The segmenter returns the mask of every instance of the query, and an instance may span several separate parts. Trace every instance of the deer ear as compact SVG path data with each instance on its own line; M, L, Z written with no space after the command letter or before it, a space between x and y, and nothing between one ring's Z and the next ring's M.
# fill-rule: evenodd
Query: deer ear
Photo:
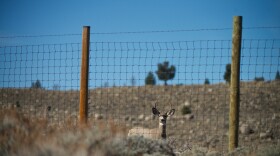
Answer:
M169 117L170 116L174 115L175 111L175 109L172 109L166 113Z
M158 108L153 107L152 110L153 115L159 115L161 113L156 109Z

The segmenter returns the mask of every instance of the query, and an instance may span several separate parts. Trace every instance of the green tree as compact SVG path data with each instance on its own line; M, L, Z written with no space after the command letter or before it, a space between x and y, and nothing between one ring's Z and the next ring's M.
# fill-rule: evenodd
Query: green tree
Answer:
M230 83L231 79L231 64L227 64L226 66L226 70L224 74L224 80L228 83Z
M155 85L156 83L156 81L153 73L151 72L150 71L145 79L145 84L148 85Z
M265 80L264 77L255 77L255 81L264 81Z
M175 76L176 69L174 65L171 65L169 68L169 62L167 61L166 61L161 64L160 62L158 65L158 71L157 69L156 73L159 79L160 80L164 81L164 84L167 85L167 81L173 79Z
M205 85L209 85L210 83L209 79L207 77L204 82Z
M35 83L34 81L31 86L31 88L40 89L42 89L42 86L40 81L38 80L37 79Z
M276 80L280 81L280 75L278 70L275 77L275 81Z

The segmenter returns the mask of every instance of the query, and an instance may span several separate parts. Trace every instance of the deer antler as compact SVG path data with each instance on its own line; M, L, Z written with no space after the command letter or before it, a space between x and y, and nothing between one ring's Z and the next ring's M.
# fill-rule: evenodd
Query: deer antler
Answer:
M157 100L154 104L154 108L156 108L157 104Z
M155 102L154 103L154 108L156 108L158 101L159 95L158 95Z

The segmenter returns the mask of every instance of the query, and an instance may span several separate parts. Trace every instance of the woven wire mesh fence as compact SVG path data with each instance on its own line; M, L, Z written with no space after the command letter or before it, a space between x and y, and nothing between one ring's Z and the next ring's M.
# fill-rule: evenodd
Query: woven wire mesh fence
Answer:
M229 84L222 83L226 64L230 63L231 55L231 40L206 40L202 41L160 42L95 42L91 43L90 67L90 90L89 96L90 100L90 113L89 117L93 120L109 122L114 121L114 124L126 127L127 131L134 127L153 128L160 128L158 117L152 115L152 108L156 101L158 110L163 114L171 109L175 109L175 114L167 120L167 137L178 150L185 150L192 146L206 146L221 150L227 149L228 116L229 94ZM174 79L167 80L167 85L157 77L158 65L168 61L168 67L174 66L176 70ZM146 85L146 79L151 72L156 82L154 85Z
M239 122L240 130L240 146L247 147L257 148L260 146L266 146L269 144L280 144L280 94L279 96L280 89L280 78L279 74L280 68L280 39L244 39L242 42L241 65L240 78L241 83L240 86L240 124Z
M229 107L229 101L230 85L224 81L227 64L231 64L231 40L203 40L199 41L161 42L91 42L90 69L89 117L91 121L98 122L113 123L118 126L126 128L126 132L135 127L139 127L143 134L148 133L144 129L160 128L158 117L152 115L152 108L156 101L158 110L163 114L171 109L175 109L175 115L168 119L166 128L168 141L178 150L184 151L193 146L204 147L208 149L226 152L228 147ZM240 132L240 147L257 147L269 143L275 144L279 142L279 106L280 98L278 93L280 85L279 75L280 51L280 45L279 40L242 40L241 70ZM159 79L157 73L159 64L163 64L168 61L169 68L172 64L176 68L175 77L167 81L167 86ZM147 77L152 74L156 84L146 85Z
M156 101L158 110L163 114L171 109L175 109L175 114L167 120L167 139L177 151L187 150L194 146L205 147L212 150L227 151L228 145L228 135L229 89L230 85L225 83L224 76L227 64L231 64L231 40L198 40L196 41L161 42L90 42L89 103L89 121L95 125L105 124L119 127L127 134L132 127L153 128L159 128L159 122L158 117L152 115L152 108ZM81 44L67 43L63 44L28 45L16 46L0 46L0 97L1 111L12 107L18 109L31 119L36 118L45 118L51 124L64 126L69 120L76 126L78 117L80 70L80 60ZM240 134L240 146L255 146L279 143L280 138L279 125L279 105L280 99L279 95L280 45L280 40L246 40L242 40L241 65ZM166 80L167 85L159 79L157 73L159 64L163 64L168 61L168 67L175 66L175 77ZM148 74L153 80L154 85L146 85Z
M0 101L1 111L12 108L18 110L30 119L40 119L47 120L50 125L63 125L68 120L76 125L79 100L79 92L80 54L81 48L79 43L76 44L72 43L66 43L64 44L27 45L17 46L4 46L0 47L0 87L1 85L0 94Z

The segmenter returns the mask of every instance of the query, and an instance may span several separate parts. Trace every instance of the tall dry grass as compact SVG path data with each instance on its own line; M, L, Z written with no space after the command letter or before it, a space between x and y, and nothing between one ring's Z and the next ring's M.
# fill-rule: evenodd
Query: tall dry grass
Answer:
M77 155L81 156L85 155L102 156L116 156L131 155L135 156L148 155L174 155L172 148L165 142L150 140L140 137L136 137L126 138L126 129L122 127L120 128L111 122L102 123L100 122L95 124L99 126L89 126L79 127L73 126L70 121L65 126L61 127L57 125L48 125L47 121L43 119L33 119L31 120L26 118L15 110L5 110L0 116L0 155L18 155L25 156L40 155L44 156L61 155Z
M247 148L240 148L231 153L219 153L214 151L210 151L206 148L198 147L194 147L190 150L175 152L175 151L172 141L163 141L146 139L142 137L126 137L127 131L126 127L119 126L109 121L105 122L89 121L94 123L95 126L89 125L81 127L77 127L71 120L67 121L63 126L59 125L50 125L45 119L28 119L15 110L2 110L0 117L0 155L6 156L10 155L19 156L63 156L67 155L88 156L151 156L174 155L187 156L191 155L195 156L199 155L206 156L236 155L253 156L276 156L280 155L280 146L275 146L263 147L257 151L253 151Z

